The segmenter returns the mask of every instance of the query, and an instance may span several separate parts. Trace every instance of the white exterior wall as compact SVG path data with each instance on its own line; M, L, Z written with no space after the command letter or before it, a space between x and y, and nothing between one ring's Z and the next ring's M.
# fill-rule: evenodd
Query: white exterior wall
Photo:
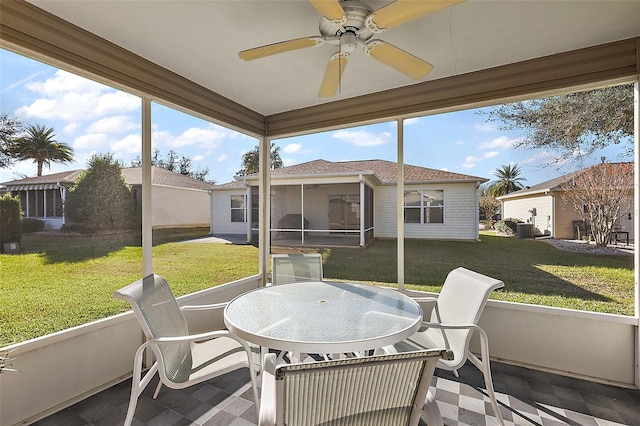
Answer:
M184 227L208 227L210 220L210 204L209 195L205 190L178 188L165 186L152 185L152 227L157 228Z
M503 219L510 218L518 219L526 223L534 223L534 235L553 235L553 222L554 218L553 203L553 196L541 194L523 198L505 200L503 204ZM536 217L529 212L535 208L536 210Z
M211 211L212 215L212 233L220 235L225 234L246 234L248 224L245 222L231 222L231 195L246 195L248 191L244 188L238 189L213 191ZM250 200L247 201L249 208L250 206Z
M478 209L476 194L476 183L450 183L446 184L405 185L405 190L444 190L444 224L421 224L405 223L405 238L439 239L456 240L478 240L479 234L477 219ZM392 185L376 187L374 191L374 237L397 238L396 215L396 186Z

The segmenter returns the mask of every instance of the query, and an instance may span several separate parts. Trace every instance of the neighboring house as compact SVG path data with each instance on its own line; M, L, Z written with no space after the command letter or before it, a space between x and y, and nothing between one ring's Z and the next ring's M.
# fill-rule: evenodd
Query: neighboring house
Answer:
M319 160L276 169L271 172L271 238L275 244L343 245L364 246L374 238L397 238L396 187L397 163L377 160L334 162ZM479 239L478 198L478 187L488 179L421 167L405 165L404 210L405 238L460 240L475 240ZM249 240L256 239L258 222L258 175L248 175L236 181L216 186L212 192L211 234L246 234Z
M502 219L515 218L534 225L534 236L540 236L545 235L560 239L573 239L577 237L575 223L582 220L571 203L563 197L563 186L586 169L579 171L567 174L559 177L497 198L501 203ZM625 211L617 226L622 230L627 231L632 240L634 229L634 222L631 211ZM629 182L628 196L630 201L630 205L633 206L633 182Z
M152 227L159 228L209 226L210 211L209 213L210 197L208 192L214 185L157 167L152 167ZM45 224L45 229L60 229L64 223L64 215L63 206L67 191L75 182L82 170L75 170L43 176L2 183L3 191L20 198L25 217L43 220ZM122 168L122 173L127 184L131 185L133 196L141 207L142 172L140 167Z

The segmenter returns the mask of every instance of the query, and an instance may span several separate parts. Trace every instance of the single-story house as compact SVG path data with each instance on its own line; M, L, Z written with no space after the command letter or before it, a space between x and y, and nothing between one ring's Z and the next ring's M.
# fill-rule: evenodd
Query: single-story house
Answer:
M590 168L586 168L501 196L496 198L501 202L501 209L502 219L515 218L534 225L533 230L534 236L548 236L560 239L572 239L577 238L576 223L582 220L572 204L563 196L566 184ZM629 181L628 196L630 211L625 211L617 224L618 229L629 232L629 239L633 239L634 232L633 203L633 181Z
M397 164L389 161L371 160L334 162L319 159L312 161L276 169L271 172L271 238L274 244L314 244L366 246L373 238L397 238L396 204L397 186ZM475 240L479 239L478 187L488 179L479 177L409 165L405 165L404 208L405 238L460 240ZM258 224L258 174L243 177L233 182L215 186L211 198L211 234L247 234L248 241L255 240Z
M152 227L159 228L209 226L209 192L214 186L212 184L154 166L151 171L152 179ZM2 192L20 196L24 217L44 220L45 229L60 229L65 222L63 205L68 190L75 182L82 170L74 170L42 176L28 178L2 183ZM121 169L126 182L130 186L137 203L141 207L142 169L138 166Z

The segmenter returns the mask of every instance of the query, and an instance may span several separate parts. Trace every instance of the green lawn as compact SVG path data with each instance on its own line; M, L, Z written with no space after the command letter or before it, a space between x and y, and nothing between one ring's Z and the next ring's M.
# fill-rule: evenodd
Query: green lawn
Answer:
M0 346L36 337L125 311L128 305L111 297L113 291L141 277L141 251L139 234L88 236L66 236L62 234L26 235L22 242L23 255L0 255ZM492 298L497 299L593 311L633 315L633 256L595 256L561 251L543 242L500 237L483 233L481 243L409 240L405 242L405 280L409 288L437 291L449 271L460 265L503 280L506 289L492 293ZM178 241L204 235L208 229L154 231L153 263L155 271L166 277L178 296L258 273L258 250L254 246L193 243L185 244ZM377 240L366 249L350 248L321 249L325 261L324 272L326 278L369 282L386 285L396 285L396 240Z

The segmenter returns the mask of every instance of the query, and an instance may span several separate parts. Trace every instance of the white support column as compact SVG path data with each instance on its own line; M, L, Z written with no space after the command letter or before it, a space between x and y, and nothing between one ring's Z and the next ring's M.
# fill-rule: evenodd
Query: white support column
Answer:
M266 285L269 271L270 247L270 166L270 149L271 143L270 139L265 137L260 140L259 147L259 228L259 270L262 277L262 286Z
M301 229L302 227L301 234L301 243L304 247L305 241L304 222L305 218L304 211L304 184L301 184Z
M251 186L248 186L246 190L246 200L245 204L246 212L246 241L251 244L252 241L252 228L253 218L252 193Z
M397 119L397 207L396 211L397 215L397 270L398 290L404 291L404 163L403 146L404 142L403 137L403 118Z
M142 249L143 276L147 276L153 272L152 257L152 227L151 166L151 102L149 98L143 97L142 102L142 168Z
M635 385L640 388L640 254L638 250L638 246L640 235L640 228L638 219L640 212L640 109L640 79L636 79L634 86L634 206L633 213L635 222L634 231L634 296L635 303L634 314L638 322L636 329L635 366Z
M365 185L362 173L359 176L360 186L359 184L360 202L360 246L363 247L365 246Z

